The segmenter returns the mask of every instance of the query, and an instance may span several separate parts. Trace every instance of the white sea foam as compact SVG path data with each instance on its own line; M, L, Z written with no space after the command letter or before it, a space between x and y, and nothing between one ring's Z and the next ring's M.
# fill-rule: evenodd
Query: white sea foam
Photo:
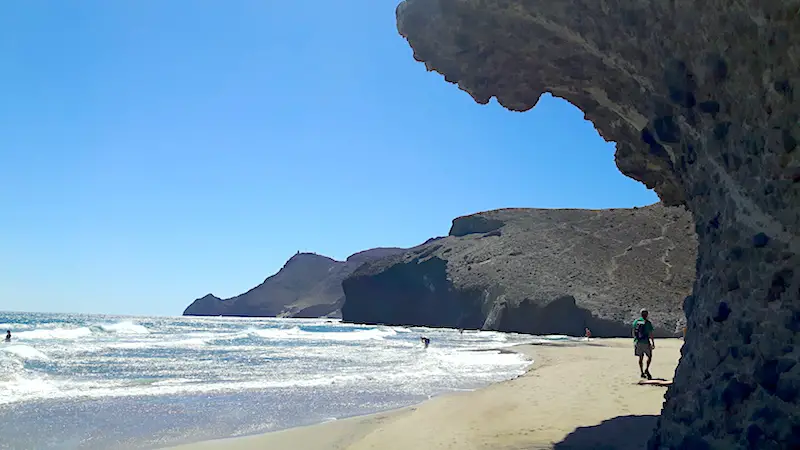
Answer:
M41 398L58 399L125 397L220 393L233 391L316 387L351 382L364 377L359 375L352 376L321 377L287 380L246 380L211 382L200 382L191 379L154 381L121 383L117 382L93 382L69 380L58 381L41 377L29 377L17 376L11 381L0 381L0 391L6 395L0 396L0 405Z
M31 328L31 325L27 324L13 323L0 323L0 331L4 331L9 330L14 331L27 329Z
M281 340L300 340L323 341L356 341L379 340L390 336L397 335L396 331L389 328L385 329L377 329L379 328L341 332L309 332L297 327L287 329L256 329L251 331L253 334L266 339Z
M467 330L462 334L455 330L415 327L359 326L318 319L304 320L199 318L129 320L109 318L66 318L60 322L39 323L32 329L15 333L20 342L5 348L17 349L0 353L0 368L6 375L0 377L0 404L40 399L88 398L203 394L278 389L293 391L330 388L342 392L393 392L405 395L427 395L445 390L471 387L520 374L528 364L520 355L472 349L496 349L532 339L503 333ZM432 338L431 346L425 350L419 341L419 334Z
M39 328L32 330L19 332L13 335L14 338L23 340L34 339L77 339L92 335L91 329L87 327L80 327L78 328Z
M149 334L150 332L147 328L141 325L126 321L110 324L100 324L96 326L106 332L112 333L123 334Z
M542 336L539 336L540 338L548 340L571 340L576 339L569 336L563 335L546 335Z
M187 435L196 436L197 430L218 428L223 433L265 432L269 426L284 427L402 406L447 391L473 389L522 374L529 363L519 355L499 352L498 348L536 340L562 339L470 330L354 325L323 319L284 319L92 316L76 314L11 314L0 315L0 322L16 325L11 329L15 339L0 354L0 409L16 422L11 434L3 434L3 442L20 442L19 448L48 448L50 441L62 447L77 436L97 436L96 423L102 423L108 439L92 442L95 448L110 448L121 438L138 443L136 433L144 430L149 439L163 422L172 424L162 435L180 433L172 425L191 424ZM47 436L35 436L44 422L54 424ZM73 406L80 402L88 406L76 417ZM426 350L418 337L428 336L432 343ZM173 443L146 441L142 448Z

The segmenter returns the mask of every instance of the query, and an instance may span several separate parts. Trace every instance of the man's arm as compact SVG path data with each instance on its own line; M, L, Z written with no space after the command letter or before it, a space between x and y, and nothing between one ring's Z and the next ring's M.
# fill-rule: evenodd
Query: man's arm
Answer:
M651 344L651 348L653 348L655 347L654 334L654 328L651 324L650 329L650 331L649 336Z

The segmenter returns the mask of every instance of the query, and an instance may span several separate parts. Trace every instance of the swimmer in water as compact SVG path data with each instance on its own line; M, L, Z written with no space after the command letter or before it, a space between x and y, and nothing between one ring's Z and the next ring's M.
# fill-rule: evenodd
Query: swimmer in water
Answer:
M5 339L5 342L10 342L12 338L10 329L9 331L8 329L7 332Z
M424 348L426 348L427 349L430 343L430 339L426 337L422 336L420 337L422 344L423 342Z

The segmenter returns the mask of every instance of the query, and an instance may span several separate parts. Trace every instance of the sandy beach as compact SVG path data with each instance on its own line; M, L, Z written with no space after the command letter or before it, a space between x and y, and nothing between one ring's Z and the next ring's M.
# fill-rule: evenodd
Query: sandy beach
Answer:
M505 449L642 449L661 410L666 387L639 385L638 368L630 339L596 339L586 344L521 345L513 348L534 360L527 373L515 379L495 384L476 391L444 395L411 407L393 411L260 435L191 444L173 448L184 450L247 450L258 449L351 450L374 449L396 450L417 449ZM654 377L671 380L679 359L682 341L677 339L658 339L651 368Z

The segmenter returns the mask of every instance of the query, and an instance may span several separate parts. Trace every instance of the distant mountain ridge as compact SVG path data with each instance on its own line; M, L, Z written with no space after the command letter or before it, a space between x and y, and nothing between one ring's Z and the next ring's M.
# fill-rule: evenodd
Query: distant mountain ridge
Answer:
M341 281L364 263L403 252L402 248L376 248L352 254L344 261L338 261L331 258L313 253L299 253L291 257L277 273L265 279L263 283L240 295L227 299L221 299L211 294L199 298L186 308L182 315L189 316L221 316L313 318L325 316L340 317L340 309L345 300Z
M280 271L246 293L224 300L209 294L195 301L184 311L184 315L315 318L320 317L341 317L345 322L481 329L539 334L582 335L586 326L598 337L630 336L630 323L642 307L649 308L658 336L673 336L684 327L683 300L690 293L694 279L697 241L690 214L684 209L656 204L641 208L596 210L511 208L483 212L454 219L448 236L428 239L425 243L410 249L378 248L355 253L342 262L314 253L298 253L288 260Z

